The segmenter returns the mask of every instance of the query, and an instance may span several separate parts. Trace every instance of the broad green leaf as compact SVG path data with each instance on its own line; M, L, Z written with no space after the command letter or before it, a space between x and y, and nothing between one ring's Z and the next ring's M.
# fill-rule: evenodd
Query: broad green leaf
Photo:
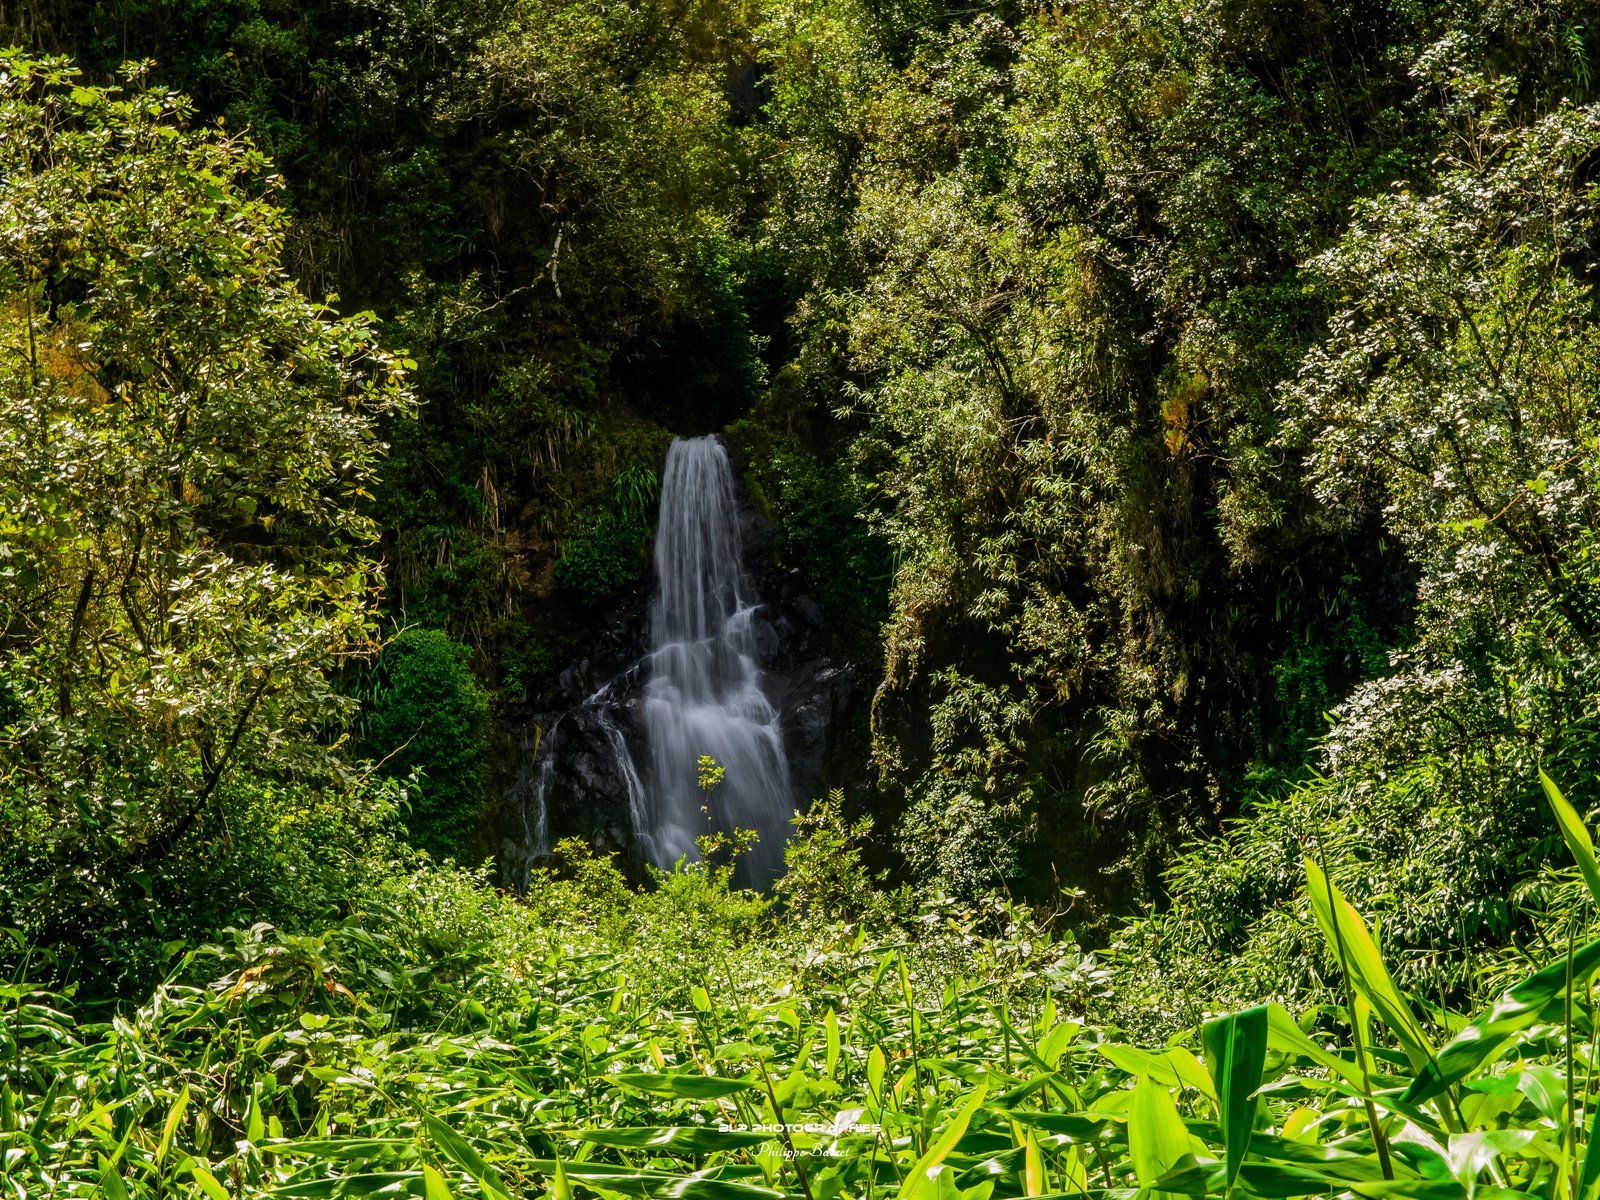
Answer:
M195 1182L210 1200L231 1200L230 1194L210 1171L204 1167L196 1166L191 1168L191 1173Z
M470 1143L442 1120L430 1114L423 1114L423 1121L429 1136L439 1150L463 1168L473 1180L489 1195L497 1200L510 1200L508 1192L497 1171L487 1163Z
M1539 779L1567 846L1584 878L1592 897L1600 904L1600 863L1597 863L1593 841L1581 817L1566 799L1556 783L1540 768Z
M245 1122L245 1134L246 1140L253 1144L258 1144L265 1136L265 1122L262 1114L258 1095L252 1094Z
M751 1184L697 1174L686 1178L669 1181L650 1194L668 1200L785 1200L783 1192Z
M1429 1100L1470 1075L1495 1057L1512 1035L1536 1023L1545 1007L1565 991L1570 968L1566 957L1550 964L1505 992L1489 1010L1472 1021L1419 1071L1402 1098L1410 1104ZM1570 972L1574 987L1584 984L1600 967L1600 939L1579 948L1572 956Z
M182 1119L190 1098L190 1090L186 1083L175 1099L168 1112L155 1156L155 1164L159 1169L164 1162L177 1129Z
M1037 1056L1052 1070L1056 1069L1065 1051L1082 1031L1083 1026L1075 1022L1063 1021L1054 1026L1040 1041L1036 1049Z
M1319 1045L1306 1034L1282 1005L1274 1002L1267 1005L1268 1045L1273 1050L1302 1057L1316 1063L1351 1085L1361 1087L1363 1077L1358 1067Z
M1168 1087L1185 1087L1194 1089L1216 1104L1218 1098L1212 1076L1190 1051L1182 1047L1173 1047L1163 1051L1146 1051L1120 1044L1104 1042L1095 1047L1102 1055L1133 1077L1148 1076Z
M755 1086L750 1080L732 1079L689 1072L662 1073L624 1072L606 1076L608 1081L628 1088L653 1094L692 1099L714 1099L733 1095Z
M1248 1163L1242 1167L1239 1179L1251 1194L1262 1197L1281 1198L1321 1195L1344 1190L1348 1184L1305 1167L1274 1164ZM1225 1164L1198 1162L1191 1156L1187 1157L1155 1181L1149 1190L1160 1193L1199 1195L1222 1195L1227 1189Z
M1219 1100L1220 1125L1225 1152L1225 1188L1233 1186L1252 1137L1267 1046L1267 1010L1259 1006L1207 1022L1203 1030L1203 1041Z
M1361 917L1315 863L1308 859L1304 863L1312 909L1335 960L1347 974L1352 987L1374 1010L1397 1039L1414 1070L1421 1070L1433 1057L1433 1050L1410 1008L1392 981L1378 946Z
M869 1097L875 1103L881 1103L885 1100L884 1091L884 1076L887 1064L887 1058L881 1047L875 1044L869 1054L866 1069Z
M448 1184L443 1175L432 1166L425 1163L423 1167L424 1192L425 1200L453 1200Z
M1159 1179L1175 1168L1191 1152L1188 1132L1168 1088L1147 1074L1140 1078L1133 1090L1128 1109L1128 1148L1135 1175L1141 1187L1155 1187Z
M1116 1123L1107 1118L1056 1112L1012 1111L1007 1115L1018 1124L1026 1128L1033 1128L1060 1135L1073 1143L1086 1143L1101 1140L1108 1131L1116 1127Z
M1537 1137L1537 1131L1533 1129L1504 1129L1455 1134L1449 1138L1448 1159L1451 1170L1457 1181L1470 1190L1484 1170L1503 1155L1524 1149Z
M410 1190L424 1177L417 1171L379 1172L327 1177L281 1185L271 1190L268 1195L295 1198L299 1200L321 1200L334 1196L386 1194L391 1195Z
M335 1138L289 1140L263 1147L278 1155L285 1156L359 1160L384 1157L409 1157L418 1151L413 1139L391 1138Z
M1034 1131L1030 1130L1026 1133L1024 1179L1025 1195L1029 1197L1037 1197L1045 1195L1048 1190L1044 1160Z
M102 1166L99 1177L98 1186L105 1200L129 1200L129 1196L124 1182L114 1162L102 1158Z

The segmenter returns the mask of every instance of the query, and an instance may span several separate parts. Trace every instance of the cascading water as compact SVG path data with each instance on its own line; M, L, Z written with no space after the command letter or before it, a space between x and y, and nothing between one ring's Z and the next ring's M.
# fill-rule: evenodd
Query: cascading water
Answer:
M695 838L710 831L755 830L760 840L740 864L737 879L747 885L765 885L780 873L792 814L794 790L776 708L764 693L754 635L757 606L746 575L733 473L724 447L714 436L673 441L666 459L654 560L656 592L649 616L649 653L552 723L541 741L524 736L512 797L521 813L522 844L507 854L510 884L526 887L529 867L551 850L549 805L560 755L575 761L604 759L603 775L615 800L624 800L635 843L643 857L663 868L698 854ZM700 788L699 759L707 754L724 768L723 780L707 793Z
M779 714L763 692L752 634L753 604L747 592L732 469L723 446L714 436L673 441L666 459L654 560L657 590L650 621L651 647L644 713L650 784L646 800L648 828L639 830L652 860L663 867L695 851L694 838L708 830L754 829L761 838L740 872L747 882L767 883L779 873L793 806L790 775L779 726ZM713 756L725 771L724 780L707 794L700 789L697 764L701 755Z

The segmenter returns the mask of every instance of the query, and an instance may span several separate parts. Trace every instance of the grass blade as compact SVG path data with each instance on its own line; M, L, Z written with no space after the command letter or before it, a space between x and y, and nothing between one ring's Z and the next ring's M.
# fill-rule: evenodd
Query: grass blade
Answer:
M1231 1189L1235 1183L1253 1133L1267 1046L1268 1016L1265 1006L1258 1006L1205 1023L1203 1041L1208 1062L1215 1082L1226 1161L1225 1186Z
M1596 859L1594 843L1582 819L1550 777L1540 768L1539 779L1565 841L1584 878L1592 897L1600 904L1600 865Z

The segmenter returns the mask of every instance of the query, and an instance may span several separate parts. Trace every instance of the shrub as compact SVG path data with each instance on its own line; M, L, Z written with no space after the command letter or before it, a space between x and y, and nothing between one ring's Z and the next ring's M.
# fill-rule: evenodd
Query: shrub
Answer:
M622 470L613 481L608 505L565 542L555 571L559 585L593 605L602 602L643 578L647 569L653 507L660 487L655 470L634 465Z
M392 778L418 777L407 821L412 841L435 855L466 857L487 814L488 697L469 667L470 651L439 630L409 629L390 640L379 659L377 683L365 724L366 750Z

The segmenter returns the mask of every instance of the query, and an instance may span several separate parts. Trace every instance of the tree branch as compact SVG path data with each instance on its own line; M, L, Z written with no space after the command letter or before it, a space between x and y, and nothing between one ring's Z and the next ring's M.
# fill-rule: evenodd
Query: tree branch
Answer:
M58 709L60 718L65 722L71 715L71 680L82 627L92 595L96 574L95 569L91 566L84 576L74 608L65 658L58 693Z
M187 812L163 834L145 845L142 851L132 860L135 865L141 865L151 860L165 857L198 820L235 753L250 720L271 679L271 671L264 673L236 720L223 754L208 767L201 789Z

